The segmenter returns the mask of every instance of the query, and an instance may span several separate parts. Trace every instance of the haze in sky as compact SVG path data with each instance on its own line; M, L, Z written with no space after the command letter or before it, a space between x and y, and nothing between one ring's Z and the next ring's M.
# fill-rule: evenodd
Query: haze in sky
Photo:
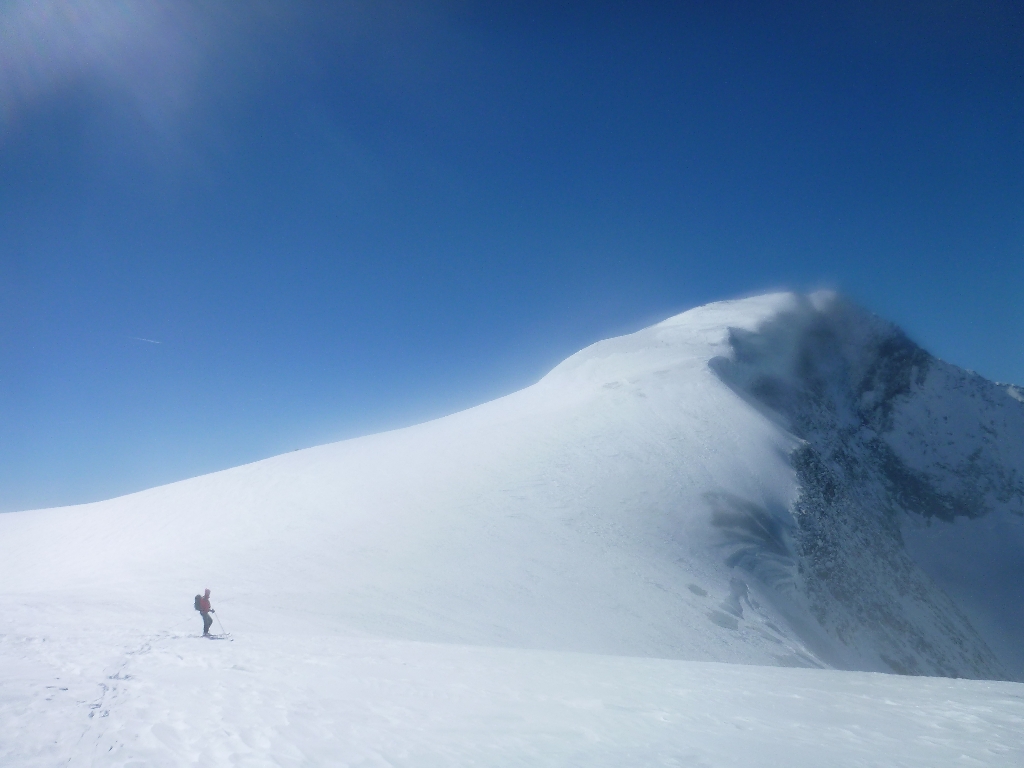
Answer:
M299 448L433 418L527 386L576 349L709 301L778 288L834 288L901 326L930 352L993 379L1024 385L1024 8L1018 2L807 3L528 4L439 3L151 2L12 0L0 12L0 511L101 499Z

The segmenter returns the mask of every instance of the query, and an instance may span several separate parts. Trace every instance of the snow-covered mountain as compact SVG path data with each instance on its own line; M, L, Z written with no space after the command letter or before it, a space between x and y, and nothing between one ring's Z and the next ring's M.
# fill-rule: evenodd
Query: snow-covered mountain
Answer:
M936 360L894 327L832 294L774 295L702 306L632 335L599 342L566 360L535 385L499 400L415 427L310 449L96 504L0 515L0 761L7 765L440 765L835 764L953 765L959 758L995 765L1020 765L1024 706L1019 684L920 680L834 672L700 664L706 661L1024 680L1024 394ZM208 586L231 643L201 641L191 596Z
M1022 577L1024 567L1024 396L1016 388L992 383L930 356L895 327L829 293L779 294L702 306L634 334L599 342L567 359L534 386L499 400L415 427L301 451L101 503L0 516L0 578L4 601L49 611L56 603L117 603L157 626L204 585L231 604L236 626L281 626L417 640L673 658L1010 679L1024 679Z

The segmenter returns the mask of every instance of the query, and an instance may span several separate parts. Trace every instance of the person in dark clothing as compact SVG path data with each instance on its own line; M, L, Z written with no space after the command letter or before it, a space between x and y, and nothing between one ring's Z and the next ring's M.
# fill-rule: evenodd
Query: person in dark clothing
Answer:
M203 620L203 635L207 637L213 621L209 614L214 612L211 606L210 599L210 590L206 588L204 595L198 601L198 607L201 613Z

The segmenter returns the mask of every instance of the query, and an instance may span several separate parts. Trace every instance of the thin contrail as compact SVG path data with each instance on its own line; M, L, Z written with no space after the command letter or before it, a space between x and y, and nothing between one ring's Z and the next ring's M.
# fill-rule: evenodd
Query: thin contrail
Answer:
M128 337L129 339L141 341L154 344L161 344L162 342L154 340L138 337Z

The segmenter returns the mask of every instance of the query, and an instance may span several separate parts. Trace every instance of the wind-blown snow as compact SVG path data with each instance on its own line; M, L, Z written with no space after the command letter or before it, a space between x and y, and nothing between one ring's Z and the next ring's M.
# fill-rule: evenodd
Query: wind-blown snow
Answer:
M205 749L261 764L594 764L745 764L752 755L777 754L789 764L877 764L881 748L898 765L954 764L952 750L988 764L1018 764L1021 753L1021 686L702 664L716 662L1015 679L1024 677L1019 577L1024 570L1024 406L1015 392L933 359L893 327L829 294L780 294L700 307L635 334L600 342L569 358L531 388L428 424L302 451L97 504L0 515L1 660L0 713L16 727L0 737L3 764L49 764L69 757L89 762L109 746L108 763L189 764ZM182 633L201 626L190 597L208 585L233 641L205 642ZM845 763L831 751L845 742Z

